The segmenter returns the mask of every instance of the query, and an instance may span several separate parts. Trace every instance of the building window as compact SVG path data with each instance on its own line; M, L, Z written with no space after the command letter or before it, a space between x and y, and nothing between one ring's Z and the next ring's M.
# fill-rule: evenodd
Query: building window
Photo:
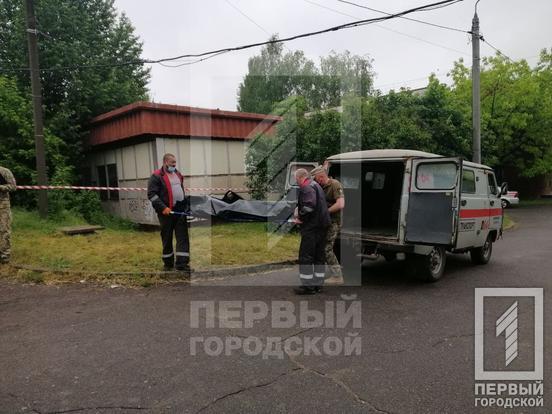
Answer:
M97 166L98 186L103 187L107 187L107 177L106 170L105 166ZM108 192L106 191L100 191L100 198L103 202L108 200Z
M107 172L109 187L118 187L117 165L115 164L110 164L108 165L107 166ZM119 201L119 191L115 190L110 190L109 193L109 200Z
M118 187L118 183L117 168L116 164L109 164L107 165L97 166L98 180L98 185L101 187ZM115 201L119 200L119 190L104 190L100 192L100 199L103 201L109 201L107 200Z
M92 168L88 166L87 167L83 167L79 169L80 180L80 184L84 186L95 186L95 181L93 181L92 175Z

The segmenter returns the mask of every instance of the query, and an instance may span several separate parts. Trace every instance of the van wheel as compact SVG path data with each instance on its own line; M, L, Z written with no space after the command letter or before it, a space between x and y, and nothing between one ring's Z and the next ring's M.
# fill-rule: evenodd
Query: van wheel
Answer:
M417 258L417 274L421 280L428 282L436 282L443 276L446 263L446 251L443 247L435 246L432 250L429 255L419 256Z
M382 255L385 259L388 262L392 262L396 260L396 253L392 253L388 252L386 253L382 253Z
M503 209L505 209L509 207L510 205L510 203L506 200L502 199L501 201L501 205Z
M492 248L493 244L490 234L486 240L484 245L482 247L476 248L470 250L470 255L471 259L474 264L487 264L490 260L492 253Z

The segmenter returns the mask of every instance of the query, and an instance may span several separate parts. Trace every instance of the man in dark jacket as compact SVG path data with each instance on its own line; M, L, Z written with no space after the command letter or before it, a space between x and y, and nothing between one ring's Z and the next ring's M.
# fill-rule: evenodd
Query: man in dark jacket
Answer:
M172 154L165 154L163 158L163 166L158 170L154 171L149 180L147 196L158 215L161 228L161 236L163 248L162 259L164 263L164 270L172 270L175 266L178 271L190 271L189 262L190 261L188 227L187 218L183 213L187 211L185 193L183 185L183 176L176 168L176 157ZM173 250L173 233L176 238L176 251Z
M300 224L301 240L299 254L299 267L301 287L295 291L298 295L313 294L320 291L325 279L325 254L326 234L330 223L330 219L324 193L322 189L316 182L309 179L309 173L304 169L298 169L294 175L299 186L296 214L296 222Z

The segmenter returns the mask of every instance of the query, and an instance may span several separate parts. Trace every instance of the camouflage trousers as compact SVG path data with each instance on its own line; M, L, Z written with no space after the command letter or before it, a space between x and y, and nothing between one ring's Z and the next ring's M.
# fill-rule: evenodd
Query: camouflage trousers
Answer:
M11 214L9 202L5 202L0 200L0 263L6 263L9 261L11 253Z
M338 236L340 232L341 226L340 224L332 221L327 233L326 239L325 254L326 263L328 268L327 275L328 277L332 277L336 276L338 277L342 276L341 267L337 258L334 252L334 247L335 241Z

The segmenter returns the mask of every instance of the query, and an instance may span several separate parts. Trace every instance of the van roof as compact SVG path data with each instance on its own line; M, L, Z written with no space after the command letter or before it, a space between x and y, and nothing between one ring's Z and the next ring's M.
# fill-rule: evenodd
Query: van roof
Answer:
M350 152L334 155L328 158L328 161L351 160L380 159L396 159L419 158L438 158L443 156L437 154L415 150L401 149L376 149L374 150L367 150ZM492 169L485 165L475 163L468 161L464 161L463 164L472 167L488 169Z

